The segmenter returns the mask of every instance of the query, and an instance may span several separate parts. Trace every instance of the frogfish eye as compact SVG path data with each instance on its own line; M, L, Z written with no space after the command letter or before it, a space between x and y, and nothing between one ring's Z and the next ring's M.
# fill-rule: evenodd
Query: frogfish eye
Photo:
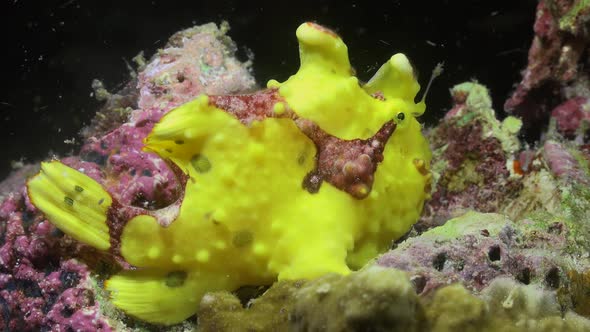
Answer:
M405 118L405 114L402 112L401 112L397 114L397 118L399 121L403 121Z

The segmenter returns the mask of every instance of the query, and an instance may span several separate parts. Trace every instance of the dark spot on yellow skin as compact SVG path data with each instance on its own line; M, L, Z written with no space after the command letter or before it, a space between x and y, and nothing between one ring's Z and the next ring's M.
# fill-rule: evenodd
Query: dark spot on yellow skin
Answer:
M232 242L235 247L239 248L244 247L250 245L253 241L253 233L247 230L243 230L238 232L234 235Z
M211 164L209 160L204 155L200 154L195 154L191 159L191 163L194 168L200 173L204 173L208 172L211 168Z
M80 193L84 191L85 190L81 187L77 185L74 187L74 188L76 192L80 192Z
M65 196L64 199L64 203L70 206L73 206L74 204L74 200L71 198L67 196Z
M166 275L165 282L166 286L171 287L169 288L181 287L184 283L187 277L187 273L184 271L175 271L171 272Z
M300 154L298 157L297 162L299 165L303 165L305 162L306 158L305 154Z

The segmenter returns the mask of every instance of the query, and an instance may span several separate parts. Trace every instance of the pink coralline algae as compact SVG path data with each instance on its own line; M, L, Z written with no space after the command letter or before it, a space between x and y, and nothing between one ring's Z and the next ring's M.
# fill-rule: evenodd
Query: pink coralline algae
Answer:
M178 32L171 38L166 48L157 53L135 79L122 90L114 94L105 93L106 104L83 134L86 139L78 155L60 159L63 163L81 171L107 188L119 205L117 213L109 218L111 223L118 223L140 213L156 215L163 224L174 219L178 209L185 179L176 176L179 172L155 154L143 151L143 140L161 116L171 109L202 94L223 94L250 91L256 87L247 64L241 63L233 57L236 47L225 33L225 25L220 29L212 23ZM0 331L112 331L119 324L100 309L100 282L90 271L108 271L127 266L117 255L118 242L114 244L114 255L101 253L74 240L57 229L28 201L24 184L28 172L4 183L8 191L2 190L4 200L0 208ZM111 225L114 233L120 232L123 225ZM115 242L121 234L111 234Z
M169 108L189 101L199 94L218 95L247 91L255 89L255 82L248 70L249 64L244 64L227 54L233 54L237 49L234 43L225 34L229 28L226 23L222 24L219 30L212 23L192 28L177 33L171 37L165 49L161 50L147 65L139 75L138 89L140 94L137 107L144 110L152 108Z
M454 88L452 94L454 104L440 124L428 134L434 154L433 168L435 181L431 200L426 203L422 217L415 227L419 232L441 224L449 219L471 209L483 212L496 212L501 204L519 190L520 186L518 179L512 178L507 163L512 156L503 148L510 145L501 141L517 141L514 135L500 130L501 125L494 115L487 90L481 85L474 83L468 83Z
M527 67L523 73L522 80L504 106L507 111L523 117L527 125L532 126L539 121L543 121L554 106L564 100L581 96L587 92L579 91L578 84L588 79L587 72L579 69L588 65L587 60L583 55L588 50L587 25L590 9L587 1L579 0L544 0L539 2L537 9L536 20L534 27L535 36L529 50ZM568 87L565 97L563 96L564 87Z
M12 193L0 207L0 329L4 331L51 331L55 330L68 331L112 331L106 318L100 314L88 267L83 263L71 257L91 257L94 253L88 248L83 248L74 242L65 238L63 234L34 210L27 206L21 193Z
M551 115L556 121L558 131L566 136L571 137L577 133L579 129L584 129L583 124L584 122L586 131L590 127L590 99L585 97L575 97L555 107L551 113Z

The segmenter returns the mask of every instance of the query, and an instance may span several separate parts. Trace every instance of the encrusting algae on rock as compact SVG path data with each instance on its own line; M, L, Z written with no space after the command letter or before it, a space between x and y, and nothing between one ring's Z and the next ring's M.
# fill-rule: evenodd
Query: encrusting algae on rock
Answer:
M271 80L265 90L247 95L201 96L167 113L144 140L145 150L153 152L169 162L183 186L184 198L164 209L150 211L139 209L120 212L121 203L92 178L57 161L43 163L40 173L27 182L29 198L61 230L80 241L122 257L135 268L120 272L105 282L113 303L128 314L152 323L175 324L194 314L203 295L209 291L237 289L241 286L269 284L276 280L313 278L332 272L343 274L360 267L390 246L391 240L402 236L418 218L430 190L430 151L415 117L424 113L424 101L413 102L419 88L410 63L403 54L395 54L366 85L361 85L350 66L346 46L334 32L313 23L304 23L296 30L300 48L301 66L298 72L282 83Z

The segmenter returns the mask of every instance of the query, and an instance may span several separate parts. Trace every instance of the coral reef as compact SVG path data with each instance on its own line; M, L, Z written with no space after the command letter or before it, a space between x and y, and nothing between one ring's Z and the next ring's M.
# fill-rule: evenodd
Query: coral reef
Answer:
M125 87L116 93L112 93L108 92L101 81L95 79L92 83L93 93L96 99L104 102L100 110L97 111L94 117L89 125L81 130L81 136L86 140L92 137L99 137L105 135L111 130L119 126L128 121L130 113L133 109L137 109L138 90L134 87L138 84L136 79L131 80Z
M233 56L237 49L234 43L226 34L230 26L225 22L218 27L213 23L198 26L181 31L173 35L164 49L160 50L145 66L139 74L137 88L139 92L138 105L139 109L144 110L155 108L168 110L186 102L203 93L210 95L220 95L252 91L255 87L255 81L249 73L250 62L242 63Z
M553 108L561 102L579 97L588 97L588 78L587 71L578 69L588 66L587 57L582 56L588 50L589 40L587 25L590 11L590 4L584 0L543 0L537 5L536 20L534 27L535 36L529 50L527 67L524 72L522 80L504 106L506 111L522 116L527 126L534 129L536 125L544 122Z
M589 4L584 0L541 0L538 4L534 38L522 80L504 106L512 115L499 120L485 86L471 81L451 88L453 105L438 125L424 130L432 149L432 166L413 116L423 113L424 103L412 101L418 87L404 55L396 55L365 85L352 77L345 46L333 32L311 23L297 37L325 43L322 54L305 42L301 45L309 66L283 83L272 81L259 93L248 63L241 63L233 57L236 47L226 34L228 27L209 24L180 31L149 61L137 56L138 71L121 91L108 92L100 81L94 81L95 96L106 103L83 133L84 141L79 154L43 164L41 185L30 191L23 183L39 166L22 164L0 187L0 330L37 331L157 331L257 331L280 330L307 331L386 331L397 329L412 331L590 331L590 175L589 109L590 79L583 69L587 64ZM204 122L210 125L202 130L224 133L214 141L224 147L223 159L191 133ZM174 230L179 220L188 220L196 210L212 228ZM227 204L227 188L246 187L234 209L197 210ZM286 173L295 193L283 205L277 181ZM400 158L390 165L391 149L422 148L422 155ZM300 230L289 243L258 245L261 237L278 238L296 229ZM195 266L219 269L205 272L207 289L194 288ZM259 210L271 211L282 220L296 214L299 229L274 222ZM355 206L381 196L387 201L372 210L353 210ZM240 274L238 282L227 284L224 269L238 261L242 265L229 274ZM393 101L395 108L383 107L376 118L367 117L367 108ZM383 186L388 180L416 189L413 200L402 189ZM534 145L521 142L521 127L528 133L538 131ZM263 168L284 157L300 166ZM343 212L332 225L328 212L336 201ZM261 220L278 230L263 234L252 224ZM140 315L132 303L153 303L154 298L163 299L159 306L148 305ZM179 322L196 311L197 316L166 328L133 318L169 324ZM336 74L317 77L328 59ZM262 192L271 196L267 205L251 204ZM335 85L349 89L341 96L324 89ZM341 253L337 266L325 259L335 250ZM324 272L348 272L344 259L348 265L361 270L344 275ZM274 280L285 270L286 279L320 276L314 279ZM218 183L204 180L225 169ZM305 197L328 197L311 206ZM420 220L408 231L428 196ZM228 228L227 218L238 220L240 227ZM397 76L397 85L385 83L390 76ZM340 111L353 103L356 107L343 115ZM298 142L308 150L289 149ZM383 182L382 172L396 175ZM305 211L322 218L300 217ZM406 202L411 213L399 213ZM269 264L271 255L284 259ZM288 128L291 140L280 140L284 135ZM238 168L250 170L238 178ZM320 238L323 248L311 245ZM319 261L325 270L313 270ZM339 107L324 108L327 101ZM290 270L286 259L296 262ZM323 98L312 98L317 90Z
M566 237L567 229L563 223L548 224L543 228L536 225L540 221L522 220L517 223L512 222L501 214L485 214L470 212L457 218L447 221L444 226L438 227L403 242L394 250L380 257L377 264L413 272L411 278L417 285L419 293L426 293L448 283L460 281L469 289L477 291L488 286L491 281L499 277L509 275L526 284L537 282L546 282L548 286L557 288L565 269L572 263L573 258L568 259Z
M497 121L488 90L483 86L475 82L469 82L455 86L451 91L454 104L452 109L446 114L441 123L427 134L433 150L433 182L432 197L426 204L420 221L415 227L419 232L443 224L446 220L472 209L483 212L498 211L501 206L515 197L522 186L521 179L513 175L511 164L514 160L513 154L520 149L520 143L517 137L521 124L519 118L507 117L503 122Z
M6 198L0 207L0 313L0 330L5 331L61 330L90 331L112 331L107 318L100 314L99 304L95 297L96 281L90 277L90 272L87 265L71 257L85 257L100 265L100 256L65 238L63 234L27 204L24 197L19 193L13 193Z

